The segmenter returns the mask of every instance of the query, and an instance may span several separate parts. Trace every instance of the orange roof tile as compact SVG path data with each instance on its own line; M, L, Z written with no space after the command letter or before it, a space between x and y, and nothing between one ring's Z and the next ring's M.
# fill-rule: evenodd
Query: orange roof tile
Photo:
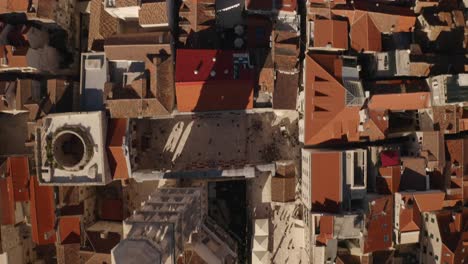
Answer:
M327 244L328 240L333 239L334 223L334 216L330 215L323 215L325 216L321 216L319 221L320 233L317 237L317 241L325 245Z
M12 180L10 176L6 178L0 178L0 224L5 225L11 225L15 224L15 204L13 196L13 191L11 187L12 185Z
M351 40L351 47L357 51L367 50L368 51L380 51L382 48L381 37L381 33L400 32L410 32L416 21L416 17L414 15L399 13L401 12L393 13L387 13L368 11L364 6L358 7L355 6L356 9L332 9L331 12L335 15L349 18L349 21L351 30L350 34Z
M31 201L30 204L31 219L32 233L32 240L39 245L51 244L55 242L56 238L54 227L55 223L55 213L54 194L53 187L49 186L39 186L36 176L31 177L30 186Z
M334 20L330 20L320 19L314 21L314 37L315 35L314 43L314 47L325 47L330 44L332 48L343 49L348 49L348 26L346 21Z
M28 10L29 4L29 0L6 0L7 2L7 9L11 12L25 12Z
M382 47L381 33L373 22L371 18L367 12L360 11L356 11L354 23L351 26L351 46L354 50L359 51L381 51Z
M342 200L342 183L341 152L313 152L311 155L311 161L310 165L311 173L311 178L310 182L311 188L311 193L310 195L312 204L311 207L313 211L336 212L340 211Z
M389 249L392 245L392 235L393 231L392 227L393 223L393 195L387 195L372 199L369 205L369 211L366 218L367 220L366 226L367 228L367 232L365 236L364 247L364 253Z
M108 134L107 136L109 157L109 165L112 173L113 179L129 179L128 169L124 152L123 146L124 142L124 138L126 134L128 120L123 118L121 119L112 119L109 121Z
M60 240L60 244L73 244L80 243L81 239L80 237L81 233L81 226L80 221L81 221L79 216L65 216L67 217L62 217L59 219L58 228Z
M14 201L16 202L29 201L29 192L28 188L29 178L29 165L27 157L10 157L7 161L7 177L12 177L12 182L14 194Z
M360 121L359 114L360 107L356 106L345 106L345 89L338 79L341 75L341 71L342 61L335 55L328 55L308 54L306 57L306 71L305 92L305 122L304 143L307 145L312 145L334 140L339 140L346 139L350 141L355 141L359 140L358 127Z
M378 193L383 194L391 194L396 192L400 189L399 188L401 177L401 175L400 166L393 166L389 167L381 167L379 168L379 172L380 176L376 178L376 188Z
M430 101L431 97L429 92L417 92L413 93L409 93L387 94L377 94L372 96L369 101L368 108L373 110L376 109L386 109L395 111L408 110L415 110L428 108L431 106Z

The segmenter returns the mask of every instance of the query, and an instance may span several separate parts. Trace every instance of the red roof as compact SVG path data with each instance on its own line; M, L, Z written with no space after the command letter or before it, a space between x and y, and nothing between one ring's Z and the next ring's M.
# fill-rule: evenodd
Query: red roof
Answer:
M389 249L392 245L393 221L393 195L387 195L372 200L369 204L369 211L366 218L367 220L366 226L367 228L367 233L365 237L364 249L364 253Z
M337 55L307 54L305 61L306 66L305 95L305 122L304 141L305 145L313 145L329 141L339 140L358 141L359 137L358 127L360 122L359 112L360 106L346 106L345 101L345 89L340 81L342 73L342 61Z
M109 154L108 156L109 164L113 179L127 179L129 178L127 165L123 147L125 134L126 134L128 119L110 119L109 123L107 139L108 143L108 150Z
M400 165L399 153L396 151L382 151L380 154L380 158L382 167L395 166Z
M368 105L369 109L386 109L394 111L411 110L415 110L429 108L431 105L431 97L430 92L416 92L412 93L408 93L376 94L371 97Z
M123 204L122 200L116 199L105 199L104 201L103 199L100 209L100 218L104 220L115 221L121 221L124 219L123 212Z
M10 157L7 161L7 177L11 177L12 181L14 196L14 201L16 202L29 201L29 192L28 188L29 176L29 165L27 157Z
M15 224L15 204L13 195L13 191L11 187L12 185L12 181L11 177L9 177L2 179L0 177L0 213L1 219L0 223L3 225L10 225Z
M311 177L310 183L311 189L311 207L313 211L319 211L336 213L340 211L342 200L342 166L341 168L342 157L340 152L313 152L311 155L310 171Z
M235 78L236 74L234 70L236 57L246 55L246 52L241 52L225 50L210 50L188 49L177 49L176 70L176 74L175 78L176 82L201 82L223 80L252 80L254 71L248 67L243 67L239 66L238 74ZM212 72L216 73L215 76L211 75Z
M32 231L32 240L39 245L53 244L56 240L56 237L54 228L55 222L55 211L54 194L53 187L49 186L41 186L38 184L37 177L33 176L35 177L31 177L30 186L31 201L30 204L31 219Z
M182 112L203 111L234 110L249 109L253 107L254 70L250 68L247 62L248 57L243 57L246 53L231 51L209 50L192 50L180 49L177 51L176 72L176 94L178 110Z
M58 231L59 231L60 243L63 244L71 244L80 243L81 240L80 235L81 237L81 232L80 217L78 216L67 216L59 218L59 222Z
M323 19L319 19L314 21L314 47L327 47L329 44L331 48L342 49L348 49L348 26L346 21L334 20Z
M328 240L333 239L334 223L334 216L330 215L325 215L320 217L319 223L320 233L317 237L317 241L318 241L325 245L327 244Z
M379 174L380 174L376 179L376 188L378 193L381 194L392 194L398 191L399 191L400 184L401 178L401 169L399 165L396 166L382 167L379 168Z

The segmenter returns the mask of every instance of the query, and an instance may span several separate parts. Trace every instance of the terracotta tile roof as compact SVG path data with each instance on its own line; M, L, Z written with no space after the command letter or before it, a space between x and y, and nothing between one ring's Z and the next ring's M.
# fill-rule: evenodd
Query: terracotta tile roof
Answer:
M354 50L359 51L380 51L382 48L381 32L378 29L367 12L355 11L354 20L351 26L351 30L350 34L351 38L351 46Z
M109 123L107 139L108 141L109 165L113 179L128 179L129 177L128 170L123 147L125 134L126 134L128 119L110 119Z
M407 192L401 193L401 197L404 202L404 207L400 207L400 216L398 229L402 232L407 232L416 231L420 230L421 226L421 213L424 212L439 210L443 207L443 202L445 197L445 193L438 191L432 191L428 192L417 192L413 193Z
M295 200L295 188L296 182L294 177L283 177L277 176L271 178L271 197L272 201L277 202L290 202Z
M388 110L369 110L368 113L369 118L367 120L363 125L363 130L361 133L361 137L368 137L372 141L381 140L385 138L389 129L389 125Z
M378 193L381 194L392 194L398 191L399 189L401 177L401 169L399 165L395 166L387 167L383 167L379 168L379 176L376 177L376 188Z
M101 0L91 0L90 7L90 13L95 15L90 16L89 28L88 43L88 49L91 50L99 51L103 49L103 39L117 33L118 27L118 18L113 17L104 10L103 4Z
M29 190L28 186L29 182L29 163L27 157L9 157L7 160L7 177L12 177L12 185L14 197L14 202L21 202L29 200Z
M54 196L53 187L49 186L39 186L36 176L32 176L30 183L30 193L31 197L30 208L31 216L32 236L32 240L39 245L51 244L55 242L56 238L54 227L55 223L55 211Z
M392 247L393 241L392 237L393 235L393 195L386 195L388 196L383 196L372 199L369 203L369 209L367 213L366 222L366 226L367 232L364 238L364 253L372 252L377 251L386 250Z
M347 17L349 20L351 30L350 34L351 42L351 47L357 51L367 50L368 51L380 51L382 47L381 33L400 32L410 32L416 21L416 17L414 15L399 13L383 13L370 10L368 12L367 7L355 5L353 9L331 9L332 14L340 16ZM386 9L378 9L380 11Z
M313 145L329 141L346 139L350 141L355 141L359 139L358 126L360 121L359 114L360 107L356 106L345 106L345 89L338 79L341 78L341 73L342 61L335 55L320 55L316 54L312 55L308 54L305 62L306 66L305 95L305 121L304 141L305 145Z
M401 177L400 186L400 190L413 190L422 191L426 190L426 183L428 176L426 172L426 159L419 157L403 157L401 158L403 170Z
M462 212L455 212L451 210L446 210L435 212L435 216L437 219L437 223L439 228L441 240L443 245L453 254L458 255L464 255L466 259L466 253L461 250L461 248L466 248L467 244L468 233L466 231L466 227L467 213L466 209L463 209Z
M283 73L277 70L276 75L275 86L273 96L273 109L285 109L294 110L296 109L297 93L297 89L299 81L299 73L290 74L288 73Z
M430 92L416 92L414 93L406 93L384 94L378 94L371 96L368 106L369 109L386 109L395 111L408 110L415 110L429 108L431 105L431 97Z
M7 60L7 62L8 67L16 68L27 67L29 66L27 59L27 55L28 47L19 47L15 48L15 51L13 51L13 47L9 45L8 45L4 47L6 51L5 55Z
M62 244L75 244L80 243L81 239L81 221L80 216L67 216L65 217L60 217L58 223L58 231L61 245Z
M6 8L11 12L26 12L28 9L29 5L29 1L27 0L6 0Z
M232 51L202 50L195 50L177 49L176 75L175 73L177 101L178 110L182 112L247 109L253 108L253 100L254 70L240 66L236 66L235 61L236 52Z
M331 48L342 49L348 49L348 26L346 21L318 19L314 21L314 47L327 47L329 44Z
M318 236L317 237L317 241L323 244L324 245L326 245L328 241L329 240L333 239L334 235L334 216L332 215L323 215L322 217L321 215L319 222L320 232Z
M55 20L55 14L57 3L57 1L55 0L38 0L37 9L37 11L36 12L38 17L42 18L46 18L50 19Z
M310 167L311 173L311 178L310 182L311 188L311 193L310 195L312 204L311 207L312 211L336 213L340 211L342 200L342 181L341 152L313 152L311 155L311 162Z
M139 11L139 21L140 25L144 26L145 25L164 24L168 24L169 20L167 15L168 11L167 8L166 1L159 1L155 2L143 3Z
M12 185L12 180L10 176L6 178L0 178L0 225L11 225L15 224L15 205L13 191L11 187Z

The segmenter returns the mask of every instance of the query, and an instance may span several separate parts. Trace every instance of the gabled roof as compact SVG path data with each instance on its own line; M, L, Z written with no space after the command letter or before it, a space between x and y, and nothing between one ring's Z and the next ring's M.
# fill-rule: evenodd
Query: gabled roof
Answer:
M401 207L400 210L399 228L400 232L407 232L416 231L420 230L421 226L421 213L424 212L434 211L442 209L445 196L445 193L440 191L429 191L427 192L404 192L400 193L401 197L404 202L404 207Z
M60 244L75 244L80 243L81 239L81 226L80 222L81 222L80 216L66 216L64 217L60 217L59 219L58 228L60 240Z
M15 204L13 196L13 192L11 188L12 182L11 184L12 180L9 176L8 178L0 178L0 225L11 225L15 224Z
M369 208L366 219L367 221L366 225L367 231L364 242L364 253L385 250L391 248L392 244L392 236L393 230L392 226L393 220L393 195L387 195L374 198L372 198L369 204Z
M371 96L370 100L368 105L369 109L386 109L395 111L408 110L415 110L429 108L431 105L431 97L430 92L416 92L412 93L404 93L382 94L378 94Z
M305 145L312 145L334 140L339 140L346 139L350 141L357 141L359 138L358 128L360 120L359 114L360 106L346 106L346 90L339 80L342 74L342 62L337 55L330 55L308 54L305 62L306 66L305 95L305 122L304 141Z
M90 13L91 13L89 25L88 44L88 49L98 51L102 50L103 46L102 47L104 38L108 37L116 33L117 33L119 23L118 18L114 17L108 13L104 9L104 5L102 0L91 0L90 7Z
M329 44L331 48L342 49L348 49L348 26L346 21L318 19L314 21L314 47L327 47Z
M31 219L32 233L32 240L39 245L45 245L54 243L56 239L55 230L54 231L55 221L55 213L54 194L52 186L39 186L36 175L35 177L31 177L30 186L31 201L30 204Z
M350 34L351 40L351 47L357 51L380 51L382 48L381 33L400 32L410 32L414 24L415 26L416 16L399 12L397 13L388 13L380 12L381 10L386 11L388 6L385 8L379 9L379 12L370 9L364 5L357 4L348 9L332 9L330 13L340 16L347 17L349 21L351 30ZM323 12L326 10L318 10Z
M376 188L378 193L383 194L392 194L398 191L399 189L401 177L400 166L398 165L394 165L396 166L384 167L380 167L379 170L379 175L381 176L376 177Z
M123 118L121 119L110 119L109 124L107 139L108 143L109 159L109 165L113 179L128 179L129 177L128 170L123 147L124 143L124 138L126 134L128 121L128 120Z
M29 181L29 165L27 157L9 157L7 161L7 177L12 177L12 185L14 197L14 202L21 202L29 200L29 191L28 187Z

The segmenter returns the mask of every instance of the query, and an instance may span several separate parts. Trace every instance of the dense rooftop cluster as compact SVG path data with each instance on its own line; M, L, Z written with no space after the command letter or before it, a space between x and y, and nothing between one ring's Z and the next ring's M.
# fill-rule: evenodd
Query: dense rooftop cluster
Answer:
M466 54L468 47L467 1L447 0L377 1L347 0L0 0L0 263L117 264L196 263L324 263L463 263L468 260L468 147L468 66Z

